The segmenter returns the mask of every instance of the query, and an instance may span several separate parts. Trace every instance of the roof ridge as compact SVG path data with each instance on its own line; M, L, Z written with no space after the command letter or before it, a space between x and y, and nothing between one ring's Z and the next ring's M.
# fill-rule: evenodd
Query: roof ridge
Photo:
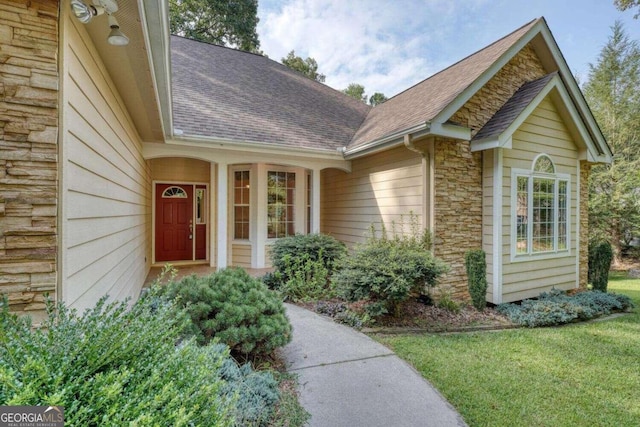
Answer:
M470 54L450 65L440 70L426 78L420 81L398 93L389 99L388 101L393 99L410 90L426 81L431 79L440 74L479 54L524 28L540 20L545 20L541 17L532 20L528 22L514 30L509 33L476 51Z

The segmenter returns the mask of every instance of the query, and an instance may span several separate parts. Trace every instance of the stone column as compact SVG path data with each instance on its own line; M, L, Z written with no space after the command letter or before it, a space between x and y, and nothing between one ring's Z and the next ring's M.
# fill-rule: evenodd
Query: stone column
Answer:
M0 293L8 294L11 310L29 313L38 322L44 313L44 293L55 298L57 279L57 241L58 159L58 89L59 83L58 60L58 1L0 0L0 64L2 75L0 82L0 200Z

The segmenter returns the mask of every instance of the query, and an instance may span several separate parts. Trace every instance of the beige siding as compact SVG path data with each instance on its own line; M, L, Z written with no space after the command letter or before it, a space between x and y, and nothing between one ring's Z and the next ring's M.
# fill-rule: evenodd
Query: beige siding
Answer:
M63 111L64 123L62 161L63 185L62 228L64 232L62 246L62 298L73 307L83 309L94 304L105 293L116 299L138 296L149 268L150 252L149 244L151 201L151 179L149 166L142 156L141 142L122 101L93 46L83 25L69 16L67 11L64 16L63 53L64 80L63 85Z
M210 183L210 163L200 160L185 158L159 158L150 160L151 176L154 181L173 182L185 182Z
M352 164L352 173L347 173L336 170L326 170L321 173L321 230L349 244L363 241L372 223L379 231L382 220L390 230L392 222L400 224L403 216L407 218L411 211L422 221L423 202L422 197L424 179L422 175L422 158L417 154L402 147L354 160Z
M494 278L493 269L494 265L493 260L493 244L494 226L493 222L494 192L493 185L494 187L494 149L483 153L483 211L482 216L483 220L482 235L482 247L486 254L487 268L487 301L494 301L493 296L493 288Z
M560 289L576 288L576 251L577 165L578 151L574 142L553 103L547 98L537 108L513 136L513 149L504 151L503 202L503 301L507 302L535 296L554 287ZM556 172L570 175L571 196L570 201L570 225L571 229L570 250L566 255L545 259L531 259L523 261L511 261L512 246L511 235L512 231L511 204L512 189L511 176L512 168L531 169L533 159L540 153L548 154L555 164Z
M236 266L246 268L251 268L251 250L252 248L250 244L243 244L235 243L231 245L232 247L232 266Z

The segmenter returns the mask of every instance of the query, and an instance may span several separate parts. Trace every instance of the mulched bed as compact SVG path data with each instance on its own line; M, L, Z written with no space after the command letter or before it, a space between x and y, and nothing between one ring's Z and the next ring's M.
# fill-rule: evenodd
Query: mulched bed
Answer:
M506 317L496 312L494 308L488 307L481 313L472 306L466 305L461 306L459 312L452 311L423 303L416 299L411 299L402 304L399 317L383 316L377 319L374 323L363 328L363 332L372 333L390 333L423 332L459 332L479 330L505 329L516 327ZM304 303L298 304L308 309L317 312L316 307L320 304L345 304L339 300L332 300L315 303ZM360 311L361 307L357 304L346 304L352 311Z
M461 306L459 312L452 311L423 303L415 300L409 300L402 305L399 317L385 316L377 319L374 325L367 330L371 332L405 332L411 330L433 332L452 332L491 329L503 329L515 326L504 316L496 312L491 306L480 312L472 306L466 305Z

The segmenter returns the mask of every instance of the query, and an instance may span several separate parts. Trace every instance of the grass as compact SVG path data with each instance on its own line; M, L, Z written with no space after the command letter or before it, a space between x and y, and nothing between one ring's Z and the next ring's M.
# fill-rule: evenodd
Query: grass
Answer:
M442 393L458 410L470 426L615 426L640 425L640 280L630 280L620 273L612 273L608 291L622 293L631 297L637 306L633 314L606 321L572 325L556 328L521 329L496 332L447 335L407 335L376 337L410 363Z

